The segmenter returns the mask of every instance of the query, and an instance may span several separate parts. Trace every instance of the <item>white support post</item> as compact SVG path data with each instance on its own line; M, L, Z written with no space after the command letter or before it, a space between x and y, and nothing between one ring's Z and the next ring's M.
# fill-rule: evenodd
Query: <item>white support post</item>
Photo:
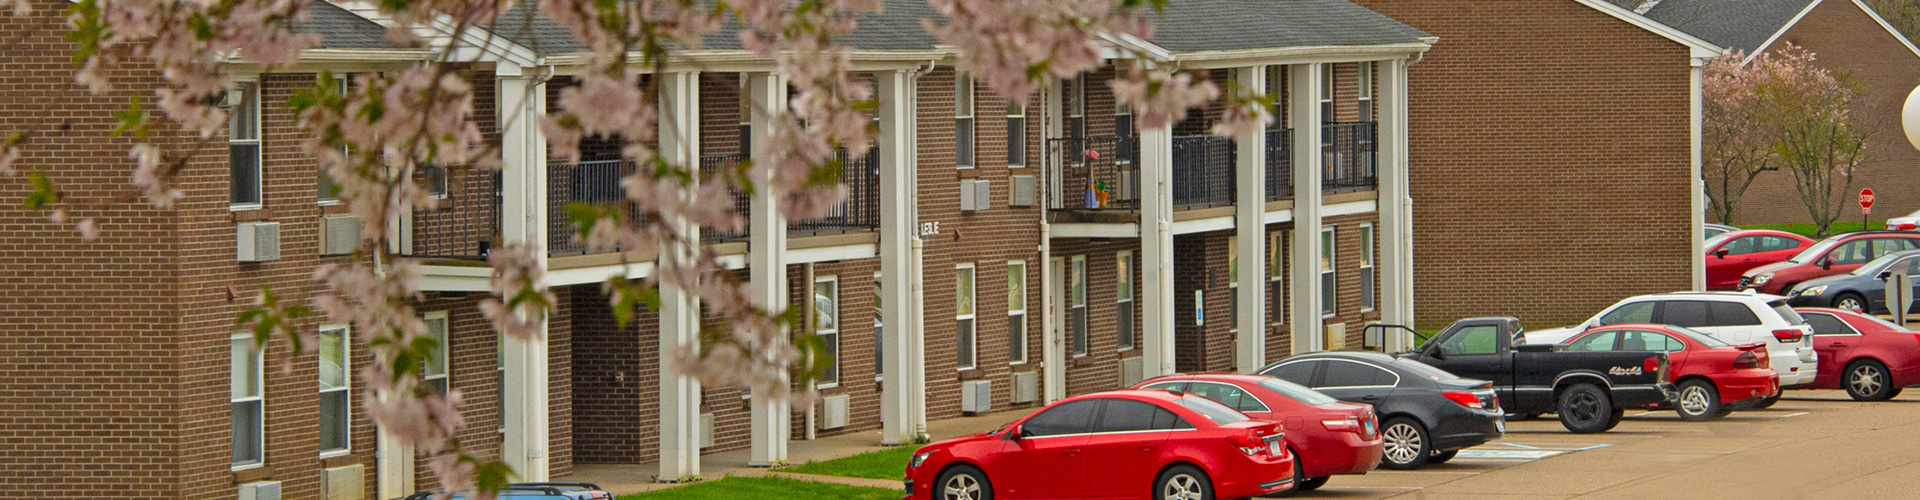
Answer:
M1251 373L1265 365L1266 309L1265 295L1267 274L1265 209L1266 193L1266 123L1260 123L1257 128L1235 138L1237 165L1236 235L1239 257L1237 281L1238 316L1235 320L1238 333L1235 364L1239 371ZM1235 69L1240 87L1263 90L1267 88L1265 65Z
M659 469L656 479L663 482L683 482L697 479L700 475L699 422L701 387L697 380L678 373L673 361L677 350L683 347L698 349L700 324L698 292L664 281L660 283L659 338ZM661 74L661 126L659 132L660 155L667 161L697 172L699 157L699 72ZM698 255L700 230L684 217L674 217L664 221L686 237L677 245L663 243L659 254L663 265L692 264ZM697 190L689 189L685 196L696 197Z
M1292 351L1297 354L1320 350L1323 346L1320 281L1322 177L1322 115L1319 100L1322 85L1321 72L1328 70L1322 63L1292 65L1289 72L1292 99L1288 104L1293 130L1294 233L1292 239L1290 284Z
M1051 228L1046 209L1063 195L1060 191L1063 168L1058 155L1044 148L1041 160L1044 170L1043 178L1047 193L1045 205L1039 214L1042 240L1040 261L1042 310L1040 324L1044 333L1042 345L1042 370L1043 402L1049 404L1066 397L1066 360L1063 330L1058 322L1064 306L1055 298L1056 288L1060 287L1053 263ZM1065 113L1063 89L1058 80L1049 80L1042 89L1044 137L1049 139L1063 137Z
M1175 368L1174 299L1173 269L1174 265L1172 222L1172 136L1169 124L1143 130L1140 136L1141 215L1140 232L1144 304L1143 318L1142 375L1146 378L1173 373Z
M876 73L880 133L876 140L879 155L881 216L880 239L882 341L883 380L881 393L882 445L895 445L914 441L925 427L925 420L916 420L912 411L914 395L924 391L923 370L912 363L915 334L921 329L910 325L912 262L912 243L916 239L914 189L910 171L913 148L911 141L911 96L916 78L909 71L897 70Z
M749 265L753 299L757 305L771 311L784 310L788 302L787 295L785 250L787 245L786 221L778 209L781 194L771 187L771 169L757 164L750 173L757 188L751 197ZM789 404L783 399L754 393L750 411L750 466L765 467L783 465L787 460L790 415ZM752 112L750 132L756 139L752 141L756 149L763 149L772 133L772 119L787 109L787 85L778 74L755 73L748 76ZM752 156L763 157L763 151L754 151Z
M529 69L503 64L496 68L499 91L499 119L502 129L502 238L507 245L527 245L542 269L547 266L546 142L537 124L545 107L545 81L537 74L527 74ZM506 338L504 347L505 385L502 389L505 400L503 461L513 469L521 481L548 481L549 410L547 322L542 320L538 337L530 341Z
M1706 284L1705 278L1704 229L1706 204L1705 183L1702 168L1703 98L1703 69L1708 60L1700 58L1693 58L1690 80L1690 138L1691 212L1689 238L1691 249L1689 256L1691 271L1691 290L1704 292Z
M1397 58L1381 62L1383 79L1380 86L1380 110L1379 125L1378 212L1380 219L1381 261L1376 264L1381 271L1381 323L1413 326L1414 319L1412 299L1413 279L1412 245L1413 237L1409 187L1407 81L1407 66L1405 58ZM1386 352L1398 352L1413 349L1413 339L1403 330L1387 329L1382 332Z

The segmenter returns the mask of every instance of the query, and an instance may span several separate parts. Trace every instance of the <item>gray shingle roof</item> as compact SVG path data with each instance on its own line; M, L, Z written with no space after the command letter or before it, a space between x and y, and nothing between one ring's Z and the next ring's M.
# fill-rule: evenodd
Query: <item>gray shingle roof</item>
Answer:
M1815 0L1663 0L1644 14L1649 18L1721 46L1739 50L1751 54Z
M854 32L841 38L843 42L862 50L924 50L933 48L938 41L922 28L921 19L937 18L937 12L924 0L884 0L882 13L866 15L859 19ZM536 9L527 3L520 3L497 19L494 29L496 34L545 54L579 53L588 49L575 38L569 28L541 14L527 18ZM721 29L704 37L702 43L702 49L738 50L743 48L738 37L739 25L730 18Z
M387 40L385 27L330 3L323 1L314 1L307 7L308 19L294 23L291 30L297 33L317 33L323 35L318 48L396 48Z
M1345 0L1171 0L1163 13L1149 15L1155 25L1155 35L1151 41L1175 53L1203 51L1312 46L1357 46L1414 43L1430 34Z

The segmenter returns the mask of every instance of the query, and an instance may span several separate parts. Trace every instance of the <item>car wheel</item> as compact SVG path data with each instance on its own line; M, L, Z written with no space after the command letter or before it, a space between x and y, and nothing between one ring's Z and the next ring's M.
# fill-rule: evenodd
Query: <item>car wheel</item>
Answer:
M1575 434L1583 434L1603 432L1608 429L1614 414L1611 401L1606 392L1591 384L1582 383L1571 386L1561 394L1557 412L1564 427Z
M1320 476L1311 478L1297 479L1295 483L1294 491L1304 492L1316 490L1325 485L1329 480L1331 476Z
M1457 456L1459 450L1447 450L1433 453L1429 458L1429 463L1436 464L1445 463Z
M1678 401L1674 405L1676 411L1683 420L1690 421L1704 421L1722 417L1720 398L1714 385L1706 380L1694 379L1681 384Z
M1214 496L1213 489L1207 476L1197 468L1187 465L1178 465L1163 471L1155 481L1153 499L1158 500L1213 500Z
M1432 453L1430 441L1426 430L1419 422L1407 417L1397 417L1388 421L1382 428L1383 452L1381 466L1389 469L1402 470L1416 469L1424 465Z
M1778 403L1781 397L1781 394L1777 394L1765 398L1754 406L1755 409L1764 409L1769 408Z
M1509 414L1505 416L1505 419L1510 422L1515 421L1524 421L1538 419L1541 415L1537 413L1517 413L1515 414Z
M1838 309L1853 311L1865 311L1865 301L1859 294L1851 293L1845 293L1838 296L1834 301L1832 307Z
M1603 430L1609 431L1615 428L1623 421L1624 409L1615 409L1612 412Z
M1890 399L1892 388L1885 365L1871 360L1860 360L1849 364L1844 372L1842 384L1851 398L1861 401L1879 401Z
M951 468L943 472L936 481L936 488L934 492L936 500L990 500L994 497L992 487L985 474L972 466L960 465Z

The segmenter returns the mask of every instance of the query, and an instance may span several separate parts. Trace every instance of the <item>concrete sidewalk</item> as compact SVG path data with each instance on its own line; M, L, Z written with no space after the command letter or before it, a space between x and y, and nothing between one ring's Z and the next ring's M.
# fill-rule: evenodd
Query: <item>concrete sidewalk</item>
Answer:
M658 463L640 464L575 464L572 475L553 480L594 483L617 496L673 488L683 484L656 482ZM707 454L702 457L701 475L704 480L716 480L727 476L760 477L771 476L850 485L899 489L904 486L900 480L880 480L786 473L747 465L749 453L746 449ZM793 464L832 460L888 448L879 445L879 430L871 430L820 438L812 441L794 440L789 443L788 461ZM928 433L934 441L993 430L1028 413L1031 408L966 417L960 417L929 422Z

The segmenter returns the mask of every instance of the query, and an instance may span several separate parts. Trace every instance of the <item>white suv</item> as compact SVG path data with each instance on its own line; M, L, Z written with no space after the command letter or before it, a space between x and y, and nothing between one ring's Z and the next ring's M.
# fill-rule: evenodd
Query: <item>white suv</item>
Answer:
M1564 328L1525 332L1525 342L1537 344L1558 344L1581 332L1600 326L1631 323L1667 324L1692 328L1733 344L1763 341L1767 343L1772 368L1779 374L1780 387L1810 384L1816 376L1817 356L1812 344L1811 327L1779 296L1741 292L1680 292L1633 297L1621 301L1580 325Z

